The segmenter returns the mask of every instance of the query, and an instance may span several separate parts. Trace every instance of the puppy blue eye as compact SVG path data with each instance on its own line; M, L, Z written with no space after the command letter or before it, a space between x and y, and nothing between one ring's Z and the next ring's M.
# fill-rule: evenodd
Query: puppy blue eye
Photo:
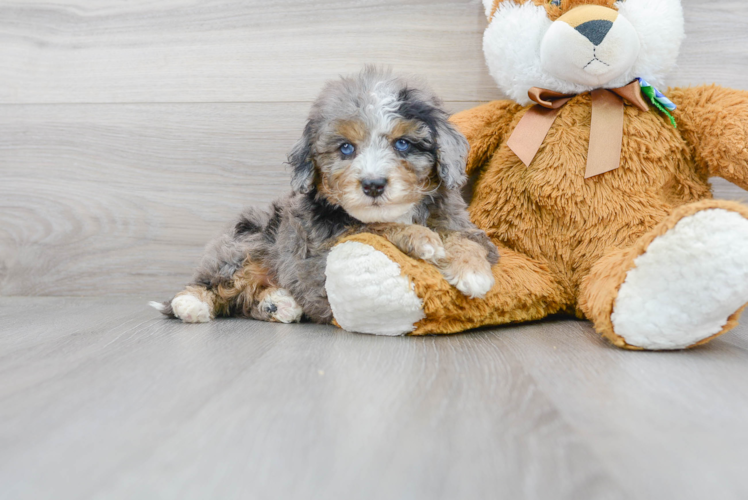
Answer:
M394 147L397 151L404 152L410 149L411 144L406 140L404 139L399 139L394 143Z
M354 153L355 149L353 145L349 143L344 143L346 144L341 145L339 149L343 155L348 156L352 155Z

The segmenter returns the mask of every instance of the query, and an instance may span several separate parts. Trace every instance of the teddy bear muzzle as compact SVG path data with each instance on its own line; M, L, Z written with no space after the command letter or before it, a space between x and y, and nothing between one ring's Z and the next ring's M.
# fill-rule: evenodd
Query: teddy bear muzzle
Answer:
M598 5L584 5L572 9L554 21L543 37L541 45L541 63L545 71L554 76L563 80L586 86L602 86L629 71L637 60L641 47L638 34L633 25L616 10Z

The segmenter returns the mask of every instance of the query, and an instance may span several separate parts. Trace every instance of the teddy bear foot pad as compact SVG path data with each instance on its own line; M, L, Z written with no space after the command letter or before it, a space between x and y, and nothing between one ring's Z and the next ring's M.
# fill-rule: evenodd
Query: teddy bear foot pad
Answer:
M654 350L683 349L703 342L727 330L726 325L735 319L748 300L748 220L738 213L722 209L708 209L681 219L671 230L653 240L642 255L636 258L634 267L629 270L619 290L611 317L615 332L630 346Z
M413 331L417 322L424 318L422 301L416 294L409 280L401 274L400 266L389 259L386 255L370 246L359 242L349 241L336 246L329 255L326 268L327 282L326 288L335 318L338 324L347 331L370 334L391 336L402 335Z

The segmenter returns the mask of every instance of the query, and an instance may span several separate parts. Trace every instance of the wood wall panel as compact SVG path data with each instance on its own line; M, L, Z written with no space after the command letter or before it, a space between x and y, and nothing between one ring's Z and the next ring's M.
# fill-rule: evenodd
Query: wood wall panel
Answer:
M284 163L286 152L299 137L309 105L305 103L258 103L244 104L17 105L4 107L13 113L0 114L0 274L0 295L71 295L169 293L188 280L205 243L246 205L265 205L288 191L289 169ZM748 193L723 180L715 179L715 189L721 198L748 200ZM464 107L452 104L452 111Z
M116 6L81 0L65 2L42 2L4 3L0 8L0 30L5 42L0 54L0 103L132 102L229 102L308 101L314 98L325 81L336 75L356 72L366 63L390 66L394 69L427 76L437 91L449 100L487 100L498 96L493 83L485 71L480 46L485 21L478 1L412 0L399 2L348 0L328 1L207 1L163 0L159 2L118 2Z
M367 62L425 76L446 100L476 101L496 99L500 94L486 71L481 48L482 34L486 24L480 1L414 0L393 3L382 0L358 0L212 1L164 0L156 2L112 2L83 0L33 1L0 2L0 103L232 102L310 101L329 77L355 71ZM732 0L684 0L688 35L672 82L678 84L717 82L739 88L748 88L745 69L748 64L747 2Z
M485 70L480 44L485 22L479 1L411 0L400 2L350 0L210 1L0 0L0 295L63 295L167 293L187 280L205 242L245 204L265 204L286 191L289 175L282 161L299 134L310 102L327 78L358 70L364 62L387 64L398 70L423 75L455 111L501 96ZM739 88L748 88L748 3L728 0L684 1L689 35L672 82L682 84L716 81ZM745 200L747 193L721 180L714 184L720 197Z
M285 152L300 134L308 104L288 104L32 105L14 106L12 115L0 114L0 165L3 181L0 185L0 295L61 295L137 293L141 290L170 290L187 280L205 242L245 205L267 203L288 190L289 170L284 164Z

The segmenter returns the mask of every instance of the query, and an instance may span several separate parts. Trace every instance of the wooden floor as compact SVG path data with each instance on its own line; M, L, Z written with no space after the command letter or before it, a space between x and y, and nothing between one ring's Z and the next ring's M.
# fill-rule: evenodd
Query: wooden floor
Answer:
M748 328L743 327L698 350L672 353L625 352L606 345L585 322L562 319L446 337L388 338L350 334L329 326L267 324L246 320L221 320L206 325L187 325L164 319L145 306L145 298L0 298L0 499L311 499L530 499L645 498L674 499L748 499Z

